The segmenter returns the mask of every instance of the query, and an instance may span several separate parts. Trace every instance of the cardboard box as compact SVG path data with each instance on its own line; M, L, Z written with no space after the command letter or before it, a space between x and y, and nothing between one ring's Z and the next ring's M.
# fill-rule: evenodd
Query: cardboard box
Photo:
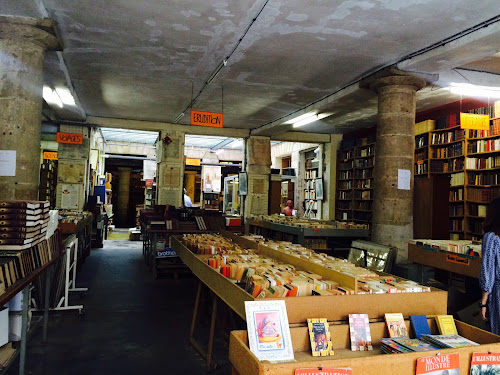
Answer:
M2 346L8 343L9 341L9 310L6 306L0 310L0 346Z
M439 315L447 315L447 292L435 289L430 292L411 293L359 295L320 296L290 297L282 298L286 304L289 323L305 323L310 317L321 317L333 321L347 320L349 313L367 313L371 319L380 319L387 311L388 306L397 306L397 311L402 313L406 317L412 314ZM181 236L172 236L171 241L172 248L193 273L234 311L242 318L246 319L244 302L256 300L253 296L224 276L206 264L203 259L211 255L196 255L181 243ZM299 269L305 269L323 276L332 280L338 272L283 253L279 254L276 250L269 249L268 252L274 252L273 257L294 265ZM259 247L256 243L250 240L239 238L240 245L249 248ZM343 274L339 277L350 277ZM263 251L262 247L257 251Z
M370 323L371 334L374 350L363 352L351 352L350 347L349 324L330 324L331 337L335 354L331 357L312 357L307 327L291 328L292 343L294 350L295 362L281 363L260 362L249 349L247 331L231 331L229 350L229 358L233 368L233 375L293 375L295 370L299 368L325 368L348 367L352 368L353 374L374 375L386 374L409 375L414 375L417 358L432 356L436 354L460 353L460 366L462 374L469 374L471 357L473 352L500 352L500 336L487 332L459 321L455 321L459 334L482 345L469 347L400 354L380 354L380 338L388 337L385 322ZM433 319L429 319L432 334L437 334L437 328ZM409 321L405 322L409 328Z
M231 217L226 217L226 226L241 226L241 218Z

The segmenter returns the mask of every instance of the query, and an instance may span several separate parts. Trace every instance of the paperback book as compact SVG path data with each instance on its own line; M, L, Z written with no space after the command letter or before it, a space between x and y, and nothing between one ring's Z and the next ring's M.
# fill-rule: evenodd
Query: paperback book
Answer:
M500 374L500 353L494 353L478 352L473 354L471 362L470 375L493 375Z
M326 319L323 318L319 319L307 319L308 324L309 336L311 344L312 354L314 356L333 356L334 352L332 348L331 334L329 329L329 325Z
M459 353L452 353L419 358L417 359L416 370L416 375L441 375L445 374L450 375L460 375L460 360Z
M364 351L373 350L371 338L371 334L369 324L369 319L367 314L349 314L349 324L351 343L351 351Z
M385 319L388 331L390 338L399 337L409 337L409 336L405 322L402 313L385 313Z
M458 348L471 346L475 346L480 345L457 334L453 334L451 335L422 335L422 340L431 344L436 345L442 348Z
M412 328L416 338L420 339L423 334L431 334L428 322L426 315L410 315L410 319L411 325Z
M439 347L428 343L422 340L417 339L401 338L393 338L392 340L398 344L414 352L436 350L440 349Z
M294 354L291 339L286 309L285 301L281 300L275 301L245 301L246 317L250 350L260 360L277 361L290 361L294 360Z
M441 335L458 334L454 320L453 316L451 315L436 315L435 318L439 331Z

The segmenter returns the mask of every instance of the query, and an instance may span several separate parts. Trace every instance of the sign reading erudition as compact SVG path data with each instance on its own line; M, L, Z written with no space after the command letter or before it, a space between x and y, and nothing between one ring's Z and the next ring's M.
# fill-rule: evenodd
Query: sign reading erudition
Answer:
M191 110L191 124L194 125L223 128L223 114L221 113L206 112L200 111Z

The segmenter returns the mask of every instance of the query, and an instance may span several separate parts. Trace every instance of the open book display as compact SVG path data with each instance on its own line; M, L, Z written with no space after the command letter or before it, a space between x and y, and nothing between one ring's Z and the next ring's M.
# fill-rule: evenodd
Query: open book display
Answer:
M283 253L294 257L290 259L301 259L321 266L332 271L339 276L336 280L330 279L319 274L300 270L295 265L278 261L252 249L247 249L225 237L217 235L199 234L187 234L182 237L183 244L194 253L211 256L203 257L203 261L209 266L241 286L255 298L264 298L321 295L372 294L423 292L430 292L430 288L407 280L398 280L395 276L382 275L370 270L355 265L344 259L340 259L287 242L263 241L259 242L271 251L276 249L276 254ZM344 280L352 281L348 286Z

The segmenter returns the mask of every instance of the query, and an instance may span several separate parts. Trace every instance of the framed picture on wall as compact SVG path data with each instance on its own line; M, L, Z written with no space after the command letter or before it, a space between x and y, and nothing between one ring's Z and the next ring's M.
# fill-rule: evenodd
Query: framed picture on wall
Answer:
M247 183L247 173L245 172L239 172L238 177L239 181L238 190L239 195L247 195L248 188Z
M315 187L316 199L318 200L322 200L324 199L323 188L323 182L321 178L315 180Z

